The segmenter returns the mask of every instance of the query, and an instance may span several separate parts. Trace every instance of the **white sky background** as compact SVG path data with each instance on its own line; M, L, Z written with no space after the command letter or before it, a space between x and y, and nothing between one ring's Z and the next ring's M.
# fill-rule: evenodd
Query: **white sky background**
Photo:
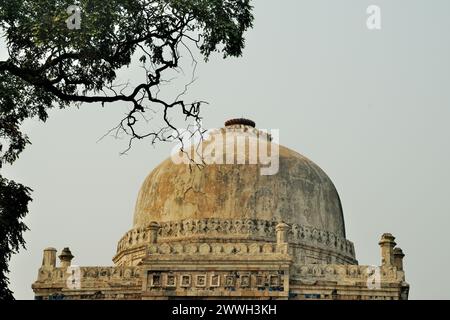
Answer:
M405 253L406 277L411 286L410 298L450 298L450 280L445 274L450 268L449 232L450 120L450 2L446 0L425 1L403 0L392 1L382 0L303 0L259 1L255 0L255 28L247 34L247 45L243 58L226 60L216 55L208 64L200 63L197 72L199 79L190 90L189 96L208 101L212 104L203 111L206 128L221 127L226 119L244 116L256 121L259 128L280 129L281 143L307 156L324 169L335 183L343 203L348 239L355 243L357 258L360 264L380 265L378 241L383 232L392 232ZM2 174L33 188L33 200L26 222L31 230L24 235L28 246L11 260L11 286L18 299L33 299L31 283L35 281L45 247L70 247L78 265L111 265L118 239L131 227L135 201L140 185L151 170L169 155L171 146L161 144L153 148L146 142L138 143L127 156L118 156L127 142L109 138L97 143L98 138L117 123L128 106L114 105L103 109L96 105L84 105L79 109L53 110L47 123L29 122L24 126L33 143L13 166L5 168ZM366 27L366 8L373 3L382 8L382 31L369 31ZM125 80L143 76L134 68L123 74Z

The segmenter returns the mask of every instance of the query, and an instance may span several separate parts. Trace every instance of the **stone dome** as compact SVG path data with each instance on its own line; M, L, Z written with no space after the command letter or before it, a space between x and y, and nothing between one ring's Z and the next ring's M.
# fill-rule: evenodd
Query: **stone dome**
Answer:
M290 149L280 146L279 150L280 158L278 174L264 176L260 174L260 165L236 164L211 164L200 167L194 165L176 164L169 158L152 171L145 180L138 195L134 216L134 227L146 226L152 221L165 222L189 219L215 218L230 219L255 219L283 221L287 223L296 223L332 232L345 238L344 218L339 196L331 180L322 169L309 159ZM230 144L226 144L228 152Z
M233 239L249 239L254 237L258 230L272 237L275 223L282 222L290 224L300 242L304 240L324 241L323 245L327 247L330 242L345 254L344 262L352 263L354 259L353 245L346 239L344 220L340 198L331 180L319 166L299 153L269 140L270 150L279 152L278 171L272 175L262 175L261 170L268 165L249 161L252 157L250 150L251 141L259 143L263 138L271 139L270 135L254 128L254 123L248 120L242 121L236 120L228 121L225 128L210 132L210 138L201 144L202 150L211 149L211 145L218 140L223 141L224 163L197 164L175 163L173 157L164 161L147 176L139 192L135 208L132 233L147 230L152 223L156 222L161 226L160 235L168 241L194 238L205 239L206 230L214 230L207 234L215 240L229 238L228 233L238 233ZM238 141L245 141L244 164L238 164L239 155L229 164L226 160L227 154L237 154ZM119 244L118 253L130 247L130 243L143 235L125 235ZM195 159L194 147L189 160ZM211 157L217 159L217 150Z

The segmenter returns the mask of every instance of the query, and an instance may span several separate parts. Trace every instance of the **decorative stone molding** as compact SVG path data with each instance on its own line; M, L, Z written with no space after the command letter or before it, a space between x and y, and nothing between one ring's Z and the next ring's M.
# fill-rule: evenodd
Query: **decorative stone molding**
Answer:
M141 284L141 273L140 268L136 267L80 267L80 273L79 271L81 288L95 287L99 287L106 284L109 286L120 285L121 283L131 285L129 286ZM50 269L42 268L39 271L37 280L34 285L45 284L49 283L56 284L63 288L67 288L67 280L72 274L68 272L66 267L62 268L54 268Z
M122 265L113 267L84 267L70 266L56 267L56 250L51 248L44 250L44 260L38 275L38 280L31 285L38 299L163 299L169 296L189 298L207 298L310 299L407 299L409 290L402 264L394 259L403 259L404 254L400 248L393 249L394 263L377 267L352 264L343 256L316 246L309 247L291 243L285 243L279 236L279 241L249 240L248 238L227 240L220 237L213 240L193 237L189 240L179 240L151 243L151 242L125 249L125 256L120 257ZM312 230L310 234L323 240L330 236L321 237L321 231ZM140 264L137 266L127 266L130 261ZM133 234L146 234L146 229L141 232ZM288 250L280 250L280 245ZM289 236L295 238L293 231ZM73 280L80 282L75 286ZM77 269L74 274L72 267Z
M180 286L183 287L190 287L191 285L192 280L192 276L189 274L183 274L181 277Z
M349 281L353 282L356 281L361 281L366 282L371 275L372 275L375 268L379 268L381 282L387 282L404 281L404 277L400 274L396 268L392 266L388 267L377 267L365 265L329 265L311 264L309 265L294 265L292 269L292 278L296 280L307 280L305 281L318 280L335 281L339 283Z
M184 246L178 243L176 244L171 244L165 243L163 244L149 244L147 252L149 255L186 254L191 255L195 254L196 255L244 255L267 254L272 254L276 252L277 244L271 243L267 243L263 244L253 243L249 245L244 243L214 243L210 244L204 243L190 243Z
M183 273L149 272L147 276L148 278L148 291L160 291L174 288L183 289L199 290L204 289L220 291L227 290L256 290L264 288L269 289L276 289L276 291L283 291L285 284L283 272L259 271L249 271L247 272L209 272L205 273L201 272Z
M272 242L276 242L276 230L277 222L273 221L250 219L235 220L219 219L203 219L195 220L189 219L177 221L160 223L160 227L158 233L158 242L163 243L186 241L191 241L196 239L225 240L250 240ZM300 245L311 247L315 247L335 252L353 261L355 256L353 243L330 232L307 226L295 224L289 224L290 229L286 232L289 244ZM117 254L134 247L145 246L151 243L149 238L151 225L146 227L138 229L134 229L126 233L118 243ZM218 250L227 250L227 248L220 249L212 247L210 251L215 252ZM242 248L245 250L258 250L254 247L252 248ZM208 250L205 246L202 251ZM173 251L179 251L178 247L177 249Z
M216 273L212 273L210 276L210 287L220 287L221 283L220 279L221 279L220 275Z

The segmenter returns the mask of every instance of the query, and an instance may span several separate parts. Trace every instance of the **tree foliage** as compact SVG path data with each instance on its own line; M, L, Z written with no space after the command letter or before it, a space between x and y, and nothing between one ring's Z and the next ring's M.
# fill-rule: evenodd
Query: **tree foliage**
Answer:
M13 299L12 293L8 288L9 281L7 275L9 271L8 264L12 254L17 252L25 243L22 234L28 229L22 220L28 212L28 204L31 200L30 193L30 189L24 186L8 180L0 176L0 264L0 300L5 299Z
M194 48L207 61L212 53L221 52L224 57L238 57L242 55L245 31L252 27L252 7L249 0L10 0L0 0L0 31L8 53L8 58L0 62L0 169L3 164L12 164L30 141L21 130L21 125L25 119L36 118L45 121L51 108L63 108L84 103L100 103L104 105L119 102L129 105L129 110L116 129L130 136L130 146L134 139L150 138L152 142L178 138L178 130L167 113L173 109L186 119L199 122L203 100L185 101L181 99L182 95L169 101L160 97L158 93L168 71L180 69L180 48ZM26 227L18 221L26 214L30 190L23 186L1 178L1 218L6 232L1 234L2 248L0 255L0 276L5 276L11 252L15 252L24 243L21 236ZM119 83L118 71L136 61L142 65L145 73L144 81L131 87ZM164 126L157 131L137 129L137 123L145 117L145 113L155 109L160 109ZM66 21L69 17L67 7L75 4L81 8L81 29L69 30ZM11 201L16 201L16 206L11 206ZM0 279L0 286L7 284ZM176 133L167 135L168 130Z

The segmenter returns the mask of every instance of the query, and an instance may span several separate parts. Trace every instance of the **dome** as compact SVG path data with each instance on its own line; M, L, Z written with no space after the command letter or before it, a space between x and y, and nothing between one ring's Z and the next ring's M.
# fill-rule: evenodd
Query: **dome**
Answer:
M332 232L345 238L345 228L340 198L332 182L322 169L313 162L300 154L283 146L279 146L280 161L278 174L264 176L260 174L260 165L236 164L211 164L200 167L194 165L174 164L172 159L168 159L151 172L145 180L139 192L134 215L134 227L147 226L151 221L166 222L187 219L215 218L240 219L244 218L282 221L286 223L296 223ZM225 152L230 151L228 142ZM245 134L238 131L237 135Z
M269 140L271 155L279 154L276 172L270 175L263 175L262 170L268 165L249 161L252 157L250 150L251 141L259 143L265 139L271 139L270 135L254 128L255 124L248 120L237 119L227 122L225 128L210 132L209 138L200 145L202 150L210 150L212 145L219 140L223 142L222 149L226 160L228 154L237 154L238 140L245 141L244 159L239 162L239 155L233 156L232 164L227 161L204 164L202 161L196 164L176 163L173 157L164 161L147 176L139 192L135 208L132 233L137 235L125 235L119 244L118 253L130 247L130 242L140 243L135 237L143 237L138 230L148 230L149 224L157 222L161 227L160 236L168 241L197 238L204 239L208 228L214 232L208 233L210 241L229 239L229 233L237 233L233 240L255 238L261 229L264 234L272 237L274 226L278 222L289 223L300 242L313 239L320 246L319 241L327 241L328 248L330 242L344 252L344 262L350 263L354 262L353 245L345 239L345 226L340 198L331 180L321 168L303 155ZM215 143L216 148L211 157L217 160L218 148ZM194 147L191 149L190 161L195 157Z

